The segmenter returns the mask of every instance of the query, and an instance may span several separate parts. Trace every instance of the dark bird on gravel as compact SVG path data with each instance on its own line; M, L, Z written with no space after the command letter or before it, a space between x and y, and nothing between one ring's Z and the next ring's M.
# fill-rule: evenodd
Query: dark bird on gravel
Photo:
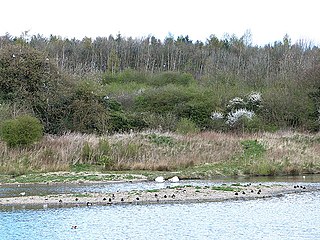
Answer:
M137 197L136 199L138 202L139 198L139 197Z
M103 197L103 201L106 201L108 199L104 198Z
M121 202L125 201L124 200L124 198L121 198Z
M75 198L75 201L78 201L78 198Z
M167 198L167 195L164 195L164 198Z
M109 198L109 202L113 201L111 200L113 199Z
M235 192L235 195L238 195L238 192Z
M91 202L87 202L86 205L88 206L92 206L92 203Z
M62 203L62 200L60 198L59 203Z
M158 194L155 194L156 199L158 196Z
M172 198L175 198L175 194L174 195L173 193Z

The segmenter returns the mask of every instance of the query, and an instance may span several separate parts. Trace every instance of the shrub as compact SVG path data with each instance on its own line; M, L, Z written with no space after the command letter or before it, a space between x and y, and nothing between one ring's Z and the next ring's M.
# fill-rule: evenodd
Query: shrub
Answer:
M166 136L157 134L155 133L151 133L153 134L147 135L147 136L152 143L159 146L168 146L172 147L175 143L174 139L170 136Z
M168 85L154 89L149 89L144 92L136 98L135 104L137 109L141 111L147 112L151 112L160 114L175 113L187 102L192 99L194 95L190 88L172 85Z
M105 84L110 84L114 82L123 83L135 82L136 83L143 83L147 82L147 74L130 69L127 69L123 71L118 73L112 73L108 72L103 75L102 79L102 83Z
M144 128L145 127L147 127L150 129L156 129L162 131L173 131L176 129L177 117L172 113L163 114L149 113L145 113L147 114L142 114L142 119L145 124Z
M177 125L176 131L181 134L184 134L195 133L199 132L199 130L196 125L192 120L185 118L181 118Z
M23 146L27 146L41 139L43 132L43 126L37 118L28 115L24 115L18 117L14 119L4 121L1 126L1 138L7 143L9 147Z
M312 101L308 95L305 89L299 88L295 85L291 86L287 86L280 88L276 88L276 87L268 89L264 94L264 105L262 110L261 115L265 122L275 124L282 128L300 128L307 127L310 123L310 114L314 111L314 107Z
M184 85L188 85L194 83L195 81L192 75L187 73L171 72L165 72L154 76L151 80L150 84L153 85L160 86L169 85L167 84Z

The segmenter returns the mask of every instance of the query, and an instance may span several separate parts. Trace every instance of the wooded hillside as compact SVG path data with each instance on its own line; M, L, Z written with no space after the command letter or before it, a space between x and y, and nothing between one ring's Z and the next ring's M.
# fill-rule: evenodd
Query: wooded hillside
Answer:
M304 41L292 43L288 35L281 40L264 46L252 46L249 32L240 38L233 35L220 39L212 35L204 42L191 40L188 36L166 37L163 41L152 36L136 39L117 36L78 39L66 39L56 36L45 37L24 35L17 37L8 35L0 37L0 81L1 121L23 114L35 115L41 121L48 133L63 133L68 131L96 133L117 132L155 128L163 130L186 132L207 130L230 131L268 131L284 128L318 131L320 123L320 48Z

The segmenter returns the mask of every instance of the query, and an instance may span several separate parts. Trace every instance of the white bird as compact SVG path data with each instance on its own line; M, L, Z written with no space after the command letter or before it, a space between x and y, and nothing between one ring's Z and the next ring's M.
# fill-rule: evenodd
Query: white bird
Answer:
M179 182L180 179L176 176L173 177L169 179L167 179L171 182Z
M160 176L156 178L155 177L155 181L159 183L161 183L165 182L165 181L164 177Z
M25 192L21 192L20 194L21 196L25 196L27 194Z

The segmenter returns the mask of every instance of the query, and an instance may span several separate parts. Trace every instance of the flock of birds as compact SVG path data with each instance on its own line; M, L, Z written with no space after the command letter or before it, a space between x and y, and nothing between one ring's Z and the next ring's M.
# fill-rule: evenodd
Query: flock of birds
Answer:
M166 180L163 176L158 176L160 177L156 177L154 181L158 183L163 183L166 181L173 183L179 182L180 181L179 177L175 176ZM116 199L116 198L115 194L113 194L108 198L105 197L101 200L106 201L110 204ZM166 194L162 196L165 199L170 199L168 198L175 199L175 194L169 195ZM304 189L305 191L306 187L305 186L295 185L294 184L294 189ZM235 192L235 195L243 194L243 195L247 193L245 191ZM161 198L158 193L155 193L154 196L157 200L158 202L160 198ZM94 204L93 203L88 201L86 204L87 206L91 206ZM25 192L22 192L18 195L23 196L27 195L26 194ZM74 225L70 228L72 229L76 229L79 228L75 225ZM257 194L261 194L261 189L258 189ZM137 201L141 200L140 199L138 196L134 199ZM121 200L119 201L123 202L125 201L123 197L119 199ZM58 201L61 205L62 201L63 203L62 199L58 199L60 200ZM253 193L255 192L251 188L250 192ZM76 203L78 201L80 200L77 198L75 198Z

